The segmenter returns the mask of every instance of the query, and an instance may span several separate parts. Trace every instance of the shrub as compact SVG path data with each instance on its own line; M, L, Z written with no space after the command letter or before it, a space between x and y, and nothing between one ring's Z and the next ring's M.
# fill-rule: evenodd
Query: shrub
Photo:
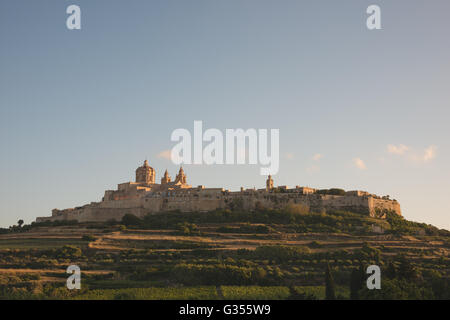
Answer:
M142 222L142 220L136 216L132 214L125 214L122 218L121 222L126 226L140 226Z
M314 248L318 248L322 247L322 244L319 242L315 240L311 242L308 245L309 247Z
M62 248L58 249L57 248L55 253L58 258L73 259L80 258L82 255L82 251L79 247L71 245L64 245Z
M192 223L184 222L182 223L177 224L177 230L184 235L190 235L197 234L199 233L197 225Z
M90 241L95 241L97 238L95 236L91 235L83 235L82 238L82 240L92 242Z
M285 211L290 214L297 215L305 215L309 214L310 210L309 206L302 204L288 204L290 205L286 206Z

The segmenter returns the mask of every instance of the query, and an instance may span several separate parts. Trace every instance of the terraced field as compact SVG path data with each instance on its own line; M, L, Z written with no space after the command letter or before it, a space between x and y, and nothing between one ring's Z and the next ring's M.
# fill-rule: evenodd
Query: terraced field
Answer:
M71 299L291 299L296 298L321 299L325 298L324 273L327 265L331 266L336 286L336 296L341 299L349 299L351 274L363 265L378 264L389 276L388 280L395 284L396 279L403 279L400 273L406 260L414 272L414 280L424 293L435 282L447 283L450 276L450 238L446 233L425 235L421 232L385 232L381 234L370 232L297 232L298 226L286 223L254 223L250 222L200 223L183 222L172 226L156 227L126 226L119 224L81 224L62 226L35 226L23 231L0 234L0 298ZM66 268L73 263L81 268L82 289L73 291L64 288L67 277Z

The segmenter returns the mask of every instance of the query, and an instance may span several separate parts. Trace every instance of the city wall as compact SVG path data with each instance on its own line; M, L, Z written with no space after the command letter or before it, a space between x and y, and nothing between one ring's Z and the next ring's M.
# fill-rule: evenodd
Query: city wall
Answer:
M392 200L378 199L371 196L343 196L312 194L277 194L257 191L253 192L239 192L208 194L200 192L189 196L157 196L123 200L104 201L73 209L53 210L51 217L39 217L36 222L64 220L76 220L80 222L93 221L104 221L113 220L120 221L125 214L131 214L142 217L148 214L173 211L190 212L206 212L218 209L235 209L254 210L258 208L264 208L281 209L290 204L302 204L308 206L310 210L316 212L336 210L345 210L359 213L374 217L384 218L387 211L395 212L401 216L400 204Z

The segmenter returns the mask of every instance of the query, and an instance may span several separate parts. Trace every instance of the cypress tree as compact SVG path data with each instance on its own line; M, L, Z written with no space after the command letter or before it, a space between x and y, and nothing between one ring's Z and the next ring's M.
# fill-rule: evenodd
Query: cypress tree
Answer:
M331 271L329 263L327 263L327 265L325 275L326 296L325 299L328 300L334 300L336 299L335 284Z
M359 273L358 269L353 269L351 273L350 284L350 298L353 300L359 300L359 290L361 289L361 285Z
M415 280L417 277L417 271L411 263L406 257L406 256L401 255L399 259L400 260L400 264L398 270L398 277L411 281Z
M387 267L385 274L388 279L395 279L397 276L397 269L393 261L390 261Z
M366 277L367 276L365 272L363 263L361 261L358 269L353 269L351 274L350 283L350 298L353 300L358 300L360 297L360 291L365 287Z

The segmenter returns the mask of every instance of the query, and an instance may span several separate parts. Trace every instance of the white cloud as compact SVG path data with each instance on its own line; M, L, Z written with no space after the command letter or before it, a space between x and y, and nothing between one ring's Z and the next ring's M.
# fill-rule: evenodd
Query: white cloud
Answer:
M410 162L416 164L422 164L430 161L437 157L437 148L435 145L431 145L422 151L418 151L411 148L402 144L396 146L396 145L389 144L387 147L387 151L392 154L403 156Z
M363 160L359 158L354 158L353 161L354 164L358 169L363 170L367 169L367 167Z
M387 147L387 151L390 153L398 155L402 155L410 149L408 146L401 144L397 146L395 145L389 144Z
M426 162L433 160L436 156L437 147L433 145L432 145L425 149L423 156L423 161Z
M166 160L171 160L171 150L164 150L157 154L157 157L159 158L168 159Z
M311 158L315 161L319 161L322 157L323 159L323 155L319 153L316 154Z

